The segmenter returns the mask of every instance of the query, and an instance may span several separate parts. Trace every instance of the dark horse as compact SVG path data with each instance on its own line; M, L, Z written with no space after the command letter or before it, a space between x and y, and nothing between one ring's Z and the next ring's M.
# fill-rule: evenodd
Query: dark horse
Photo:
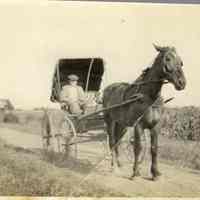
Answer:
M111 150L112 160L111 164L115 167L120 167L118 145L125 132L125 128L128 127L134 126L134 136L135 140L134 145L134 152L135 156L132 178L140 175L138 165L139 156L142 149L141 142L141 136L146 128L150 130L152 163L151 168L151 172L154 181L161 174L158 169L157 162L158 136L159 130L157 124L159 122L161 113L160 109L163 104L159 100L162 86L166 81L173 84L176 90L183 90L186 85L186 80L182 69L183 63L176 51L175 47L161 47L154 45L155 49L159 52L152 66L143 71L142 75L132 84L124 83L114 83L105 88L103 95L103 107L106 108L115 104L119 104L129 99L134 95L138 93L144 95L141 100L105 112L104 117L107 127L107 131L109 138L109 145ZM156 102L157 106L154 106Z

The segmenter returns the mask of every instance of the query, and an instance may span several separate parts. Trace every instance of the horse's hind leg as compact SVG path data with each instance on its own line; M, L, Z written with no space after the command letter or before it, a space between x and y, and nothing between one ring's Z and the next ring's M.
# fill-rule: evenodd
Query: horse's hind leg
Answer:
M135 128L134 135L135 136L133 146L134 144L134 159L133 174L131 178L133 179L134 177L139 176L140 176L139 167L139 157L142 149L141 140L141 135L142 135L144 130L140 124L137 124Z
M161 174L158 169L157 163L157 159L158 143L158 134L157 127L155 127L150 130L151 132L151 151L152 159L151 172L153 177L151 178L154 180L156 180Z
M121 125L118 123L116 123L115 130L115 144L114 151L115 149L116 160L118 167L121 167L121 164L119 158L119 150L118 148L121 142L121 140L125 133L125 127Z
M114 131L114 123L110 120L107 119L109 118L105 118L106 123L107 127L107 131L108 137L109 146L111 154L111 166L115 165L114 164L114 157L113 153L114 149L114 145L115 143L113 135Z
M119 152L118 154L118 149L117 145L118 147L116 132L116 127L117 127L115 122L112 122L109 127L109 134L108 132L109 136L109 144L111 152L111 165L114 172L118 173L119 171L119 166L120 164L118 158Z
M120 128L118 124L115 122L114 122L107 117L105 119L107 126L107 132L109 141L109 145L111 153L111 165L114 171L115 170L116 172L120 171L118 169L118 167L120 167L119 157L119 153L118 148L119 143L118 143L120 138L121 138L120 136L122 128Z

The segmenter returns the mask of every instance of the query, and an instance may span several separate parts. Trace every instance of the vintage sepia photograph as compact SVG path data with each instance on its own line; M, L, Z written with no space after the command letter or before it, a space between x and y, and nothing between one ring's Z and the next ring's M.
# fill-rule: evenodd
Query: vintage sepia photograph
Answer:
M34 2L0 2L1 35L0 40L0 50L1 54L0 65L0 196L51 197L200 197L200 105L199 81L200 67L200 27L198 23L200 16L200 6L189 4L174 4L115 2L59 1Z

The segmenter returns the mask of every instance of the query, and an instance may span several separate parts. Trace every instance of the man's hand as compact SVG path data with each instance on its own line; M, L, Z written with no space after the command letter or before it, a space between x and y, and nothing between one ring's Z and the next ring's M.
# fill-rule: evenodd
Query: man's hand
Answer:
M67 110L68 108L67 104L63 102L61 102L60 105L62 110Z
M61 101L61 105L60 103L61 107L65 107L66 105L66 103L62 102Z

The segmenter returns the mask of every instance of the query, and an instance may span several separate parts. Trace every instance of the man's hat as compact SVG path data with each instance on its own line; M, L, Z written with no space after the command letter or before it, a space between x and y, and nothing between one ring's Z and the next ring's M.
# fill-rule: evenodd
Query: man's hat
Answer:
M68 74L68 79L72 81L78 81L79 77L78 76L74 74L70 74L69 76Z

